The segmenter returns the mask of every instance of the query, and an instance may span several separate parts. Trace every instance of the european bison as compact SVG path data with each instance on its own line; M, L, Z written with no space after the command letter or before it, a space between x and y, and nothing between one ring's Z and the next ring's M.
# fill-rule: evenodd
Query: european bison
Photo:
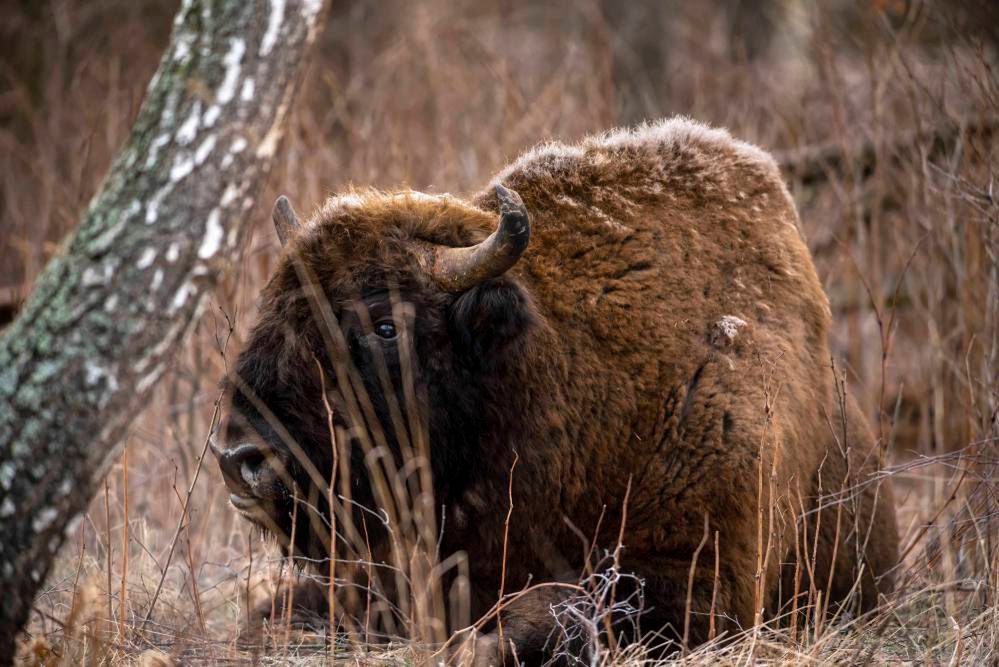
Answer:
M765 151L689 120L678 118L592 137L577 145L544 144L519 158L473 198L364 191L331 198L303 225L283 197L274 209L284 248L277 270L261 296L258 321L228 383L231 400L216 446L233 505L288 543L293 533L296 556L328 559L330 512L324 485L334 473L331 431L337 431L349 502L336 500L337 513L364 527L376 561L385 558L388 529L379 529L377 483L361 442L375 430L384 454L400 466L424 429L429 445L434 507L441 522L440 557L467 552L471 618L490 610L503 584L507 592L545 581L579 581L587 562L617 547L619 571L635 573L644 585L640 629L694 644L708 640L711 627L730 636L755 621L802 606L809 591L821 605L850 599L866 610L892 585L890 572L897 559L897 535L890 484L873 484L879 455L863 415L837 384L827 343L831 312L801 233L797 214L773 159ZM555 650L553 606L575 593L567 587L542 586L503 608L501 647L493 621L470 641L480 661L542 660Z

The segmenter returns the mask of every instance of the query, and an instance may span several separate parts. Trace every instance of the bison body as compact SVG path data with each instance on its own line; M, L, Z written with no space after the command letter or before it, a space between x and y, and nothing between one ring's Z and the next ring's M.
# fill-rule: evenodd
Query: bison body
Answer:
M442 555L466 552L472 618L494 605L504 573L506 592L544 581L577 581L594 555L616 549L621 570L635 573L643 582L642 631L666 630L666 637L697 643L708 640L710 627L732 634L753 624L762 605L769 616L802 604L808 591L869 609L890 586L898 541L890 486L871 483L879 456L862 414L837 384L827 343L831 313L775 162L759 149L687 120L675 119L587 139L578 145L546 144L521 157L472 200L408 193L359 192L330 199L304 227L290 232L281 263L261 299L260 318L233 374L221 462L236 505L286 539L291 534L289 488L299 497L333 474L330 425L346 434L353 503L378 505L367 465L355 440L360 412L369 430L377 421L389 451L404 446L393 433L417 411L428 436L435 507L443 508ZM544 586L508 605L501 616L504 632L520 659L539 660L551 653L552 607L569 593ZM512 194L519 193L530 227L487 242ZM300 554L322 559L330 547L300 514L295 547ZM491 265L472 251L443 268L439 252L493 242ZM350 408L345 382L370 395L369 409ZM330 508L313 489L311 505L320 516ZM482 651L496 650L487 626L478 642ZM233 455L247 441L260 456ZM353 370L336 369L338 357ZM333 323L342 334L323 333Z

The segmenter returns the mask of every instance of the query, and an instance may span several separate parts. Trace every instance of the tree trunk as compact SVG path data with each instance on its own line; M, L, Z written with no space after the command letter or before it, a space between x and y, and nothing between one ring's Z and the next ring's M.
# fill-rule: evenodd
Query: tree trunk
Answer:
M277 148L308 52L321 23L323 0L187 0L177 16L170 44L153 79L129 140L61 256L50 262L20 315L0 340L0 643L0 663L12 662L16 638L28 619L33 600L56 555L115 458L126 428L137 416L195 322L206 293L212 289L225 265L236 256L257 192Z

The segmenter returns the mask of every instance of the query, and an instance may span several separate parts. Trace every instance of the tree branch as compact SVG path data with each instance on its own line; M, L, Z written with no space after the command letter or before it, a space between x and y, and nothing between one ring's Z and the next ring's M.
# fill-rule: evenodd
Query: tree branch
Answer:
M807 186L822 183L835 176L841 177L851 169L864 180L871 175L880 156L887 156L890 161L897 162L914 147L925 146L927 159L933 159L951 149L955 141L962 137L979 137L987 139L994 133L999 123L997 119L987 118L980 120L946 124L928 131L903 133L880 145L868 139L845 146L837 142L805 146L801 148L777 153L776 158L781 170L803 185Z

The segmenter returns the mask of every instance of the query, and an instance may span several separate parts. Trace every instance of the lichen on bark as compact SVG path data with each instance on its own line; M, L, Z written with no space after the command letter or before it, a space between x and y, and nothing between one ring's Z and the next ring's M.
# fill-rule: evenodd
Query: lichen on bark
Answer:
M0 610L0 664L12 660L16 638L72 520L84 510L117 451L120 440L197 317L203 297L235 254L246 229L243 223L275 149L309 48L321 23L322 0L186 0L178 13L171 39L129 139L63 252L48 265L18 318L0 338L0 552L0 588L5 594Z

